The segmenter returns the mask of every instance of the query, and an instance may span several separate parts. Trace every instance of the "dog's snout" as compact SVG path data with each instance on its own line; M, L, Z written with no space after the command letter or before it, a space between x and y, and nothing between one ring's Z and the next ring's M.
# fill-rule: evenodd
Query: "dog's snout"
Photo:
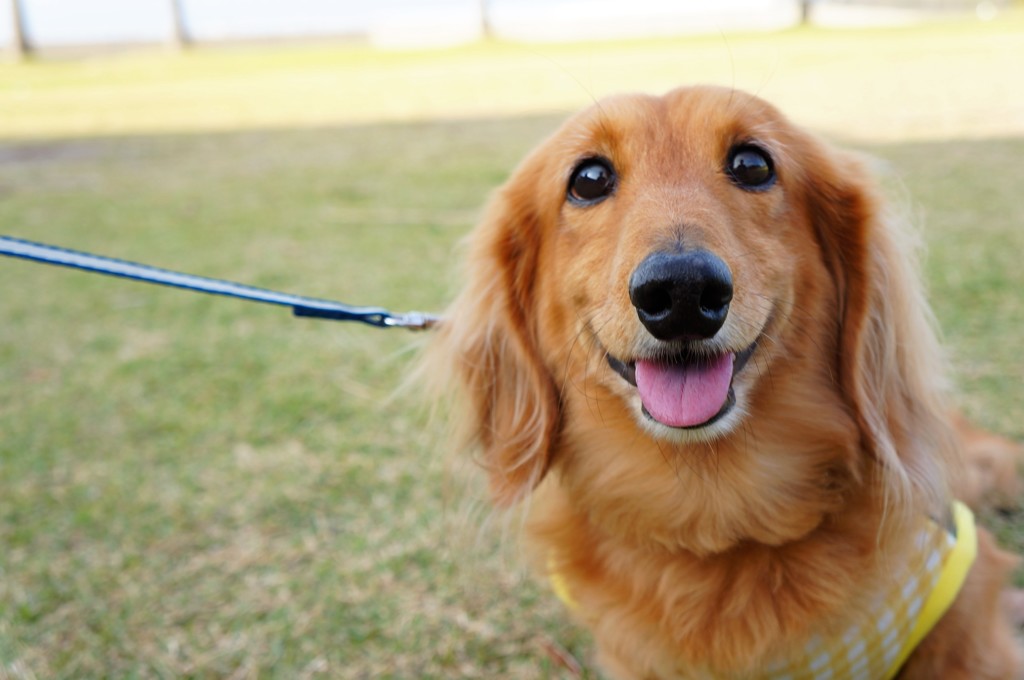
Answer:
M653 336L661 340L692 339L705 339L713 337L724 324L733 293L732 275L726 263L711 252L697 249L678 253L656 252L644 259L629 278L629 295L641 322Z

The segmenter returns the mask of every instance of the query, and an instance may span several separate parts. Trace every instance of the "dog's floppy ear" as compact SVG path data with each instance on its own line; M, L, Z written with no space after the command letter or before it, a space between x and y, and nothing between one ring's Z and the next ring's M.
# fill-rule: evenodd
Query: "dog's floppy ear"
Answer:
M880 462L891 501L919 512L922 498L934 512L943 512L950 488L946 475L955 457L955 444L946 418L946 367L917 271L914 242L908 228L894 215L889 214L860 159L814 143L803 167L811 169L806 177L809 211L838 292L837 367L840 388L856 419L864 448Z
M543 193L534 190L531 180L537 174L525 165L493 198L480 225L469 235L465 286L445 314L435 343L466 403L460 404L464 441L482 451L482 463L489 477L494 502L506 506L526 496L545 475L559 422L558 393L538 348L535 317L537 268L543 246L541 210L537 207Z

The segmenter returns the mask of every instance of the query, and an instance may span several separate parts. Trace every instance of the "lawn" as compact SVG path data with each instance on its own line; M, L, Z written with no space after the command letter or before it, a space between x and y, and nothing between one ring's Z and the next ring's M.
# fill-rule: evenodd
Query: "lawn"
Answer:
M454 462L414 391L401 390L420 340L410 333L292 318L283 310L4 260L0 269L0 678L212 677L481 678L592 677L587 636L571 624L554 597L522 571L516 556L515 521L487 513L471 466ZM986 427L1024 440L1024 269L1024 207L1019 199L1024 155L1024 16L1014 14L991 24L952 23L885 31L795 31L783 34L560 46L482 45L429 53L388 53L331 45L110 54L0 66L0 232L299 293L397 309L441 310L457 279L455 244L517 160L570 110L614 89L661 91L679 82L712 81L759 91L834 140L873 154L886 181L922 225L930 253L926 267L932 298L955 364L965 410ZM1024 531L1012 521L1002 523L1004 541L1024 552ZM557 662L563 650L584 667L576 672Z

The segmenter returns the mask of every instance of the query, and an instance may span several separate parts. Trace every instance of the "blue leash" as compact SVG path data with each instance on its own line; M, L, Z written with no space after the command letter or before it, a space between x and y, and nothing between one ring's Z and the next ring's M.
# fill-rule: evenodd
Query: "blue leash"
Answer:
M356 321L378 327L398 327L416 330L428 329L438 322L438 316L417 312L395 314L383 308L371 307L354 307L331 301L282 293L222 280L192 275L5 236L0 236L0 254L23 259L205 293L291 307L295 316L343 321Z

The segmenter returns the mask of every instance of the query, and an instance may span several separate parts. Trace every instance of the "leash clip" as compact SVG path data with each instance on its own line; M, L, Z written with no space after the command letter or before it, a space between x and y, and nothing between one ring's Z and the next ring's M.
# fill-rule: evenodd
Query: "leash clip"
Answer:
M404 328L415 331L428 330L434 327L441 320L438 316L421 312L412 311L404 314L390 314L383 318L383 325L386 327L395 327Z

